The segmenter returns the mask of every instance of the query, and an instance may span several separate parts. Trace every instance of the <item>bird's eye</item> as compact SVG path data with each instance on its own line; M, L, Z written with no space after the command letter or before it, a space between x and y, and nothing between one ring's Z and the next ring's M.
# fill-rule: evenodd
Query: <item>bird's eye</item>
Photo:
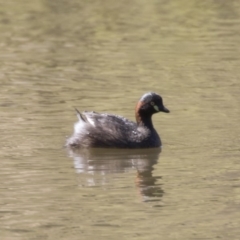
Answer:
M156 104L152 101L150 104L153 106Z

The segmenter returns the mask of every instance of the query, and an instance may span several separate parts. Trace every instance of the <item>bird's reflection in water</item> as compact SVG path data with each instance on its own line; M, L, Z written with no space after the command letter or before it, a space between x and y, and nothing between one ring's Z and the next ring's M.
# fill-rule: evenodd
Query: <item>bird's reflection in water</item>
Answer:
M74 165L76 172L81 174L81 185L86 186L97 186L104 185L108 184L108 175L114 173L121 173L133 171L136 171L136 178L135 182L139 192L143 197L145 201L154 201L155 198L157 202L161 198L164 192L161 188L161 184L157 181L162 177L158 176L153 176L154 165L157 164L161 150L159 149L128 149L130 150L122 149L89 149L73 150L69 149L69 155L74 159Z

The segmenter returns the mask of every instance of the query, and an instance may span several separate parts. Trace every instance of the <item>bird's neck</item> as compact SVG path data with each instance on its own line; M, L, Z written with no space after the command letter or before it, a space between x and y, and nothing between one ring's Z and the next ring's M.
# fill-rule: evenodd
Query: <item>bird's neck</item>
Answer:
M152 115L147 115L147 116L140 113L141 112L136 112L135 117L136 117L136 121L139 126L143 126L148 127L148 128L153 129L152 119Z

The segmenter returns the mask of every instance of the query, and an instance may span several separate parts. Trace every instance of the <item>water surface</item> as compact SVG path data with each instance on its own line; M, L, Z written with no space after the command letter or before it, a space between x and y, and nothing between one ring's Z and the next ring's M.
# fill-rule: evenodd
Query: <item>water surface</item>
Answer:
M0 235L2 240L27 239L164 239L239 239L240 230L240 150L239 146L240 60L240 5L239 1L152 1L92 1L20 0L0 2L0 115L1 119L0 182ZM91 110L118 114L134 120L134 106L142 94L149 91L154 91L162 94L165 106L171 110L171 114L156 114L153 119L155 128L161 135L163 147L161 154L152 150L136 151L111 151L101 150L86 152L71 152L63 148L65 137L71 135L76 118L73 108L77 107L81 110Z

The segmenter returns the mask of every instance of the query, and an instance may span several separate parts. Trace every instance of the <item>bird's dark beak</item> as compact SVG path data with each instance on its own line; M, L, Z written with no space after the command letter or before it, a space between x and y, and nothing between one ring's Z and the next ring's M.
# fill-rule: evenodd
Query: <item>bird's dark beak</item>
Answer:
M162 110L160 111L167 113L171 112L167 109L167 108L163 106Z

